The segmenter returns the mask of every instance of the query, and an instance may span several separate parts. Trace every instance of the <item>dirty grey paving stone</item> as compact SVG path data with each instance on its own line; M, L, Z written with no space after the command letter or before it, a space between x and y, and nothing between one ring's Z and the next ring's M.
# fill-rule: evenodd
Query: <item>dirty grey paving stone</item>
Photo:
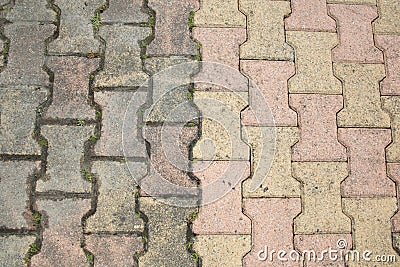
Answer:
M7 161L5 162L0 162L0 187L3 189L0 194L0 201L2 204L0 207L0 227L4 227L10 229L33 228L32 224L33 220L29 208L28 177L33 175L35 171L39 168L39 162L19 161Z
M147 172L147 167L145 163L136 162L132 162L129 170L125 163L117 162L103 162L99 161L93 163L92 172L96 174L99 190L99 194L97 202L97 208L95 214L91 216L87 219L86 232L100 232L104 231L111 232L121 231L123 232L142 231L144 226L142 219L136 214L135 207L135 196L138 190L135 181L143 177ZM134 172L131 176L130 171Z
M89 266L87 260L81 245L81 240L83 236L81 221L83 215L89 211L91 205L89 199L65 199L61 201L47 200L37 200L37 206L42 215L43 225L44 228L42 245L40 253L32 257L31 262L31 267L41 267L45 266L60 267L70 266L83 267Z
M27 21L50 22L55 22L57 18L56 17L56 12L49 8L48 7L48 2L45 0L38 0L34 1L28 0L15 0L15 4L11 10L6 15L6 19L13 22L20 21ZM7 0L2 2L8 2ZM4 3L0 3L1 5Z
M95 102L100 105L102 112L102 120L101 137L97 142L94 149L96 155L101 156L114 156L137 157L147 157L145 143L142 137L139 137L139 125L138 118L142 105L144 105L147 97L147 93L139 91L135 92L128 91L124 92L95 92Z
M96 111L95 108L90 106L89 101L89 75L98 68L99 59L89 59L81 57L49 57L46 64L54 74L52 102L45 114L45 118L60 119L94 119Z
M85 239L86 248L94 255L94 266L109 267L120 267L135 266L135 262L134 257L135 253L142 252L144 249L142 239L143 238L131 235L126 236L108 235L88 235Z
M182 122L184 123L198 117L198 112L197 110L188 96L191 80L191 76L198 72L199 66L197 62L183 57L172 57L168 58L150 58L145 61L145 68L152 76L151 82L152 98L152 104L150 108L146 110L144 117L145 122Z
M6 67L2 73L0 73L0 85L6 86L11 85L21 86L21 85L44 86L49 85L49 76L42 68L45 62L45 40L51 36L55 30L55 26L50 24L46 25L42 25L39 23L14 23L12 24L6 24L4 30L4 36L10 39L10 45L8 57L8 62Z
M51 42L48 47L48 52L51 54L91 53L95 53L99 52L99 48L100 42L94 38L94 33L91 19L95 16L95 10L104 4L105 0L89 0L85 1L77 0L55 0L54 4L59 8L61 13L60 18L59 35L56 40Z
M90 191L91 185L88 181L84 180L83 174L81 172L81 164L84 154L84 144L94 132L94 126L67 126L51 125L51 126L42 126L42 134L48 141L47 169L44 179L37 181L37 186L36 190L39 192L46 192L55 190L64 192L79 193L86 193Z
M139 266L154 267L186 266L185 267L197 266L196 262L195 262L187 250L187 224L186 220L195 209L191 208L184 208L168 205L149 197L141 197L139 201L140 205L140 210L147 216L149 233L148 240L148 249L143 256L139 257Z
M25 155L37 155L41 154L41 148L37 141L33 137L36 120L36 111L39 105L45 101L47 96L47 91L41 89L37 90L31 89L0 89L0 102L1 118L0 129L1 133L0 138L0 151L2 154Z
M148 6L156 12L155 33L155 38L147 48L147 54L152 55L161 55L165 56L174 55L197 55L197 49L194 41L190 37L190 35L188 23L189 13L198 8L198 0L189 0L185 1L177 0L168 1L160 0L149 0Z
M120 22L125 23L137 23L146 22L148 19L148 15L140 10L143 6L143 0L132 0L128 1L124 0L114 0L109 2L109 6L101 15L101 21L108 23L116 23Z
M135 27L127 25L107 25L100 28L99 35L105 40L106 44L104 69L97 74L95 78L95 87L129 87L140 86L148 80L149 76L142 70L142 61L140 57L140 52L141 50L139 42L149 36L151 32L150 28L146 27Z
M0 253L0 264L5 267L10 266L26 266L24 259L28 251L31 244L35 242L36 238L35 236L2 236L0 239L0 251L3 253Z

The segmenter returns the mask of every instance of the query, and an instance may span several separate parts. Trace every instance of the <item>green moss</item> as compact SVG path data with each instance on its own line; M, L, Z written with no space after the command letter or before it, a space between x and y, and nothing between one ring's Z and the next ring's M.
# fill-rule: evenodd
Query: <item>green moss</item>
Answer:
M77 126L83 126L85 123L85 121L80 119L77 119Z
M41 214L38 212L34 212L33 215L35 225L39 225L41 221Z
M94 142L98 140L99 138L99 136L97 134L93 134L91 135L89 140L91 141L89 142Z
M150 15L149 19L148 24L149 27L153 27L155 24L155 18L154 14L150 13L152 14L148 14Z
M200 61L201 61L201 56L199 55L195 55L194 58L195 60Z
M93 176L88 170L84 169L81 171L81 172L83 176L87 181L92 182L93 178Z
M103 26L103 22L102 24L100 16L100 11L98 11L100 10L96 11L96 15L93 17L91 19L92 24L95 29L97 29L102 26Z
M189 29L191 29L195 27L194 20L195 13L196 12L192 11L189 13L188 22Z

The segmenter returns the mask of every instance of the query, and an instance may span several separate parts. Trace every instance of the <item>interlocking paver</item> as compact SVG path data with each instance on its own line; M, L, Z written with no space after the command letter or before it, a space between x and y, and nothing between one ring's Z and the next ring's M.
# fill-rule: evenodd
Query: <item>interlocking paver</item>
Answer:
M101 15L101 20L107 23L117 23L121 22L126 23L140 23L148 21L148 15L141 10L143 5L143 1L139 0L133 0L129 1L121 0L115 0L110 2L107 8Z
M400 95L400 48L398 44L400 43L400 36L392 35L375 35L375 39L376 45L384 51L386 71L386 75L385 79L381 82L381 86L380 90L382 95Z
M294 249L293 244L293 218L297 216L301 210L301 200L298 198L268 198L263 199L247 199L244 201L245 207L245 213L252 221L252 251L243 258L243 266L260 266L260 261L258 255L259 251L264 250L267 245L268 249L277 251L281 250L290 251ZM301 265L290 262L279 262L275 257L274 266L287 266L296 267Z
M94 107L90 106L88 97L89 95L89 75L96 70L100 61L96 59L90 59L79 57L49 57L46 64L54 74L53 92L52 97L52 102L45 114L45 118L62 119L72 118L79 119L95 119L95 111Z
M285 29L292 31L321 31L336 32L336 23L332 18L328 16L327 11L327 7L326 0L291 0L291 6L292 12L290 16L285 20Z
M259 60L255 61L245 60L241 60L241 68L242 72L249 77L252 83L249 89L249 108L242 112L242 123L246 125L261 126L297 126L297 113L288 106L288 88L287 83L289 78L296 73L293 62L277 61L269 61Z
M120 231L125 232L143 230L143 220L136 214L135 205L135 192L138 192L136 181L143 177L147 172L147 167L145 163L133 162L129 163L131 168L129 170L125 163L117 162L104 162L98 161L93 163L92 172L96 174L97 178L99 197L98 195L96 212L86 220L86 232L101 232L105 231L110 232ZM134 173L130 174L130 170Z
M288 43L294 47L296 59L296 74L288 80L289 93L304 93L327 94L342 94L342 87L340 82L337 78L333 76L331 49L337 45L337 37L336 33L312 32L287 32L286 34Z
M52 266L56 267L67 266L87 266L88 262L81 246L81 240L83 236L81 221L83 215L89 211L90 207L90 199L66 199L61 201L47 200L41 200L37 201L38 210L43 214L43 218L45 222L44 226L42 246L39 254L33 256L31 260L31 266L35 267L40 266Z
M200 207L198 216L194 222L192 227L193 233L201 235L226 234L250 234L251 230L251 221L242 213L241 206L242 181L248 177L250 173L250 167L248 162L234 162L242 167L239 169L245 169L244 175L238 179L232 168L227 169L229 162L225 161L216 161L212 162L205 162L211 165L205 169L193 173L201 182L203 186L213 183L212 188L208 190L202 189L202 200L211 198L211 195L221 195L221 198L214 202ZM223 196L219 192L223 190L229 192Z
M200 138L193 149L193 158L205 160L248 160L249 156L249 147L241 140L240 121L240 111L246 107L247 103L247 93L221 92L199 92L194 92L194 102L202 113L202 134Z
M120 267L135 266L135 262L134 257L135 253L142 252L144 248L142 242L141 237L133 236L97 235L87 235L85 238L86 249L88 249L94 256L94 266L113 267Z
M0 138L0 152L6 154L29 155L37 155L41 154L41 147L33 137L36 121L36 111L39 105L46 100L47 95L47 91L41 89L37 90L33 89L26 90L12 89L0 89L0 102L1 118L0 129L1 133Z
M90 53L98 53L100 48L100 44L99 40L95 39L94 36L93 26L91 20L95 15L95 10L106 3L104 0L90 0L86 1L74 0L55 0L54 3L60 10L60 18L59 33L57 39L53 40L48 46L48 52L51 54L68 54L81 53L85 54Z
M294 61L294 53L292 48L285 42L284 21L284 17L290 14L291 10L289 1L277 1L269 0L265 1L259 0L239 0L239 10L243 12L247 17L247 31L248 39L240 48L240 55L241 59L256 59L279 60L283 60Z
M139 136L139 130L138 112L145 103L148 93L139 91L135 92L128 92L94 92L94 101L101 106L102 114L102 120L101 135L94 148L95 154L101 156L114 156L137 157L147 157L144 139Z
M133 87L143 85L149 77L142 69L142 62L140 56L141 50L139 42L151 34L150 28L144 27L133 27L129 25L107 25L100 28L99 35L106 41L105 57L104 68L95 77L95 87Z
M330 4L341 4L358 5L369 5L376 6L376 1L378 0L327 0L327 3Z
M400 179L400 163L388 163L387 166L387 172L389 177L396 183L398 204L400 203L399 200L400 197L398 193L399 193ZM398 210L397 213L391 218L393 226L392 230L393 232L398 233L400 232L400 214Z
M32 177L39 167L39 162L17 161L7 161L5 162L0 162L0 184L1 188L5 189L0 195L1 206L0 211L2 215L0 218L0 227L10 228L8 229L32 228L33 219L30 211L29 210L29 204L28 177Z
M18 23L6 24L4 27L4 34L10 41L10 47L8 53L8 61L4 71L0 73L0 85L5 86L21 86L25 85L38 86L49 86L49 76L43 69L45 61L45 40L51 36L55 30L55 26L48 24L43 25L40 23L33 22L31 23Z
M338 127L365 127L386 128L390 127L390 119L388 114L382 109L379 88L379 81L385 77L385 73L383 64L334 64L334 74L343 81L344 108L338 113L337 117Z
M379 63L383 62L383 53L376 47L374 45L371 22L378 16L376 6L362 5L333 4L327 7L331 15L336 19L338 27L339 44L332 52L333 62L346 62L369 63Z
M341 182L348 176L347 163L343 162L297 162L293 164L293 176L303 183L302 190L302 212L294 221L294 230L295 234L340 233L351 233L351 224L350 220L342 211L341 203L340 186Z
M377 0L378 12L379 16L378 19L373 22L374 33L395 34L400 34L400 17L399 19L400 7L398 1L394 0Z
M163 122L184 123L198 117L198 112L193 103L188 97L191 81L191 76L198 72L199 67L197 61L190 60L187 58L179 56L166 58L158 57L150 58L145 60L145 70L153 76L150 83L152 94L152 106L146 110L144 117L144 121L158 123Z
M0 261L3 266L26 266L24 259L29 248L30 244L34 243L37 237L34 236L0 236L0 249L3 253L0 253Z
M45 177L42 179L37 181L37 186L36 190L39 192L44 192L56 190L57 191L79 193L89 192L91 186L89 182L84 179L81 170L81 165L84 155L84 144L89 138L93 134L94 126L66 126L53 125L49 126L43 126L41 132L48 142L48 146L47 167Z
M294 239L295 248L302 253L306 254L307 251L314 251L318 253L318 259L317 261L313 259L308 260L307 255L304 261L304 266L311 267L329 266L332 267L345 267L344 257L340 257L340 255L345 255L346 252L352 248L352 238L351 234L320 234L316 235L296 235ZM330 248L333 252L334 250L338 251L338 254L334 253L329 256L327 252L321 255L324 251L328 250Z
M298 94L290 94L290 105L298 112L299 116L300 141L293 146L293 161L346 161L346 148L337 141L337 136L336 113L343 108L343 100L342 96L330 95Z
M400 97L396 96L391 97L382 97L382 104L384 109L390 114L391 118L392 143L386 148L386 162L400 162L400 139L399 141L400 135Z
M188 23L189 13L197 9L199 4L197 0L190 0L184 1L176 0L172 1L154 0L149 0L148 4L150 8L154 10L157 14L155 24L155 38L147 48L147 55L154 55L168 56L173 55L197 55L197 49L194 42L190 37L189 27Z
M196 262L192 258L187 249L187 219L192 212L196 210L192 208L186 208L169 205L149 197L141 197L139 201L140 205L140 210L148 217L148 249L143 256L139 257L139 266L147 266L151 267L166 266L196 266Z
M233 267L242 266L242 259L245 254L251 249L251 237L248 235L199 235L201 236L196 236L193 248L200 256L202 261L202 266L207 267L218 267L216 266Z
M390 219L397 209L396 198L389 197L387 198L365 198L343 199L344 211L353 219L353 248L359 251L363 251L367 250L372 252L369 258L373 259L377 255L397 255L396 251L392 248L391 225ZM364 261L358 262L349 260L346 265L350 267L356 266L371 267L376 266L377 263L373 261ZM383 262L382 266L394 266L391 264L384 264Z
M47 8L47 4L48 4L46 0L39 0L34 2L27 0L17 0L12 8L6 15L7 20L9 20L13 22L22 21L30 22L34 21L43 22L56 22L56 12L49 8Z
M200 10L196 11L194 19L194 25L201 27L241 27L246 28L246 19L245 15L241 13L238 9L238 0L200 0Z
M259 188L252 192L250 190L250 180L246 180L243 185L243 197L300 197L300 183L292 176L291 161L291 148L299 139L298 129L294 127L276 127L275 129L268 127L246 127L246 133L249 139L249 143L252 149L251 165L252 169L252 180L262 182ZM272 159L270 150L273 145L271 144L275 144L275 149ZM269 163L272 161L271 166Z
M362 197L385 196L395 196L395 185L386 175L385 152L385 148L391 141L391 135L390 130L382 129L350 129L340 128L338 134L338 140L348 148L349 168L349 176L341 185L343 197Z

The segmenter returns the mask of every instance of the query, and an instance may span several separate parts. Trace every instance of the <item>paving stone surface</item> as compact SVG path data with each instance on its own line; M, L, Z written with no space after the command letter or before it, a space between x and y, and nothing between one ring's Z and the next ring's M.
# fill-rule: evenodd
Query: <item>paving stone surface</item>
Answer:
M125 0L115 0L110 2L107 8L101 15L101 20L107 23L142 23L148 21L148 15L142 11L143 5L141 0L123 1Z
M1 130L0 141L1 153L12 155L37 155L41 154L41 148L39 144L33 137L36 121L36 111L41 103L45 101L47 97L47 91L42 89L37 90L33 89L24 90L16 89L0 89L0 105L1 115L0 132Z
M89 98L89 75L98 68L99 60L95 59L90 59L79 57L49 57L46 64L54 74L53 92L52 97L52 102L45 114L45 118L60 119L84 119L82 120L94 119L96 111L94 107L90 105Z
M383 62L383 53L376 47L374 45L371 22L378 17L377 9L376 6L361 5L334 4L336 5L329 5L329 12L336 20L338 29L339 45L332 50L333 62L346 62L369 63L379 63Z
M392 142L386 149L386 162L400 162L400 143L399 145L400 127L399 123L400 121L400 99L397 95L392 97L382 97L382 104L384 109L390 114L391 118L392 141Z
M35 1L35 2L27 0L17 0L11 10L11 11L7 12L6 17L9 20L13 22L22 21L30 22L34 21L43 22L56 22L56 12L49 8L48 7L47 1L43 0Z
M74 0L71 1L67 0L55 0L54 3L60 11L59 32L58 37L48 45L48 52L52 54L69 54L80 53L84 54L91 53L99 53L100 44L99 40L95 39L92 22L93 17L95 17L95 10L105 4L105 1L101 0L90 0L86 1Z
M337 37L335 33L311 32L287 32L287 42L294 47L296 58L296 74L288 81L290 93L303 93L326 94L342 94L341 82L333 76L331 51L337 44Z
M16 236L10 235L12 236L4 236L0 237L0 248L2 252L0 255L0 261L3 266L26 266L24 259L28 250L30 245L35 242L36 239L35 236Z
M36 203L39 211L43 213L44 218L43 226L44 226L42 246L39 254L32 257L30 266L87 266L88 264L84 251L81 247L81 240L83 237L82 225L81 220L84 214L88 212L90 208L90 200L86 199L66 199L61 201L45 200L40 200Z
M357 5L368 5L375 6L377 0L327 0L327 3L330 4L340 4Z
M375 33L392 34L400 34L400 19L398 15L400 11L400 7L395 0L377 0L378 12L379 16L378 19L373 22L374 31Z
M399 193L400 172L400 163L388 163L387 166L387 171L388 175L396 184L396 190L398 202L399 204L399 196L398 191ZM400 232L400 214L398 210L397 210L396 214L391 218L392 222L392 227L393 225L392 231L396 233Z
M199 27L237 27L246 28L246 16L238 10L238 0L202 0L200 2L200 9L196 13L194 19L194 24Z
M240 55L241 59L255 59L278 60L288 60L293 61L294 57L293 48L288 45L285 41L284 22L284 17L289 15L291 11L289 2L285 1L276 1L270 0L266 1L256 0L239 0L239 10L243 12L247 17L247 41L240 47Z
M48 148L47 167L45 177L42 179L37 181L37 186L36 190L40 192L57 191L76 193L84 193L90 191L90 182L84 179L83 171L81 165L84 155L84 143L89 140L90 136L93 134L94 126L59 126L53 125L42 127L41 131L48 143Z

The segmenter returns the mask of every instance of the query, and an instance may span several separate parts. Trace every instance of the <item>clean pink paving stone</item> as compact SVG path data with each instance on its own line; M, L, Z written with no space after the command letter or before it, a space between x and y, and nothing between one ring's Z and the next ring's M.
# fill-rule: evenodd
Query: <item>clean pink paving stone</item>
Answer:
M197 9L199 5L198 0L189 0L185 1L177 0L168 1L162 0L149 0L148 6L157 13L155 25L155 38L147 48L147 54L152 55L193 55L197 54L197 49L194 42L191 38L188 23L189 13Z
M94 255L94 266L107 267L120 267L135 266L135 262L134 257L135 253L142 252L144 248L143 247L142 238L135 236L127 236L105 235L88 235L85 239L86 248Z
M52 103L45 114L45 118L62 119L95 119L95 111L94 107L90 106L88 97L89 93L89 75L99 67L100 59L90 59L82 57L49 57L46 64L54 74L54 78Z
M375 39L376 43L379 48L383 49L385 58L386 73L386 77L381 83L381 95L400 95L400 36L394 35L375 35Z
M291 3L292 12L290 16L285 20L285 26L286 30L320 31L335 32L336 30L336 23L332 18L328 16L327 11L327 7L326 0L292 0Z
M398 203L400 203L400 194L399 196L400 190L400 163L388 163L387 165L387 169L388 175L396 184L397 189L397 193ZM396 214L392 217L392 225L393 223L392 231L398 233L400 232L400 214L399 209Z
M338 134L338 140L348 148L349 166L349 177L344 180L341 185L342 193L342 197L365 197L388 196L396 196L395 184L386 176L385 148L391 141L391 131L387 129L371 129L361 128L357 129L347 128L340 128Z
M295 70L294 63L286 61L242 60L241 63L241 71L250 78L254 85L249 87L250 107L242 112L242 121L244 125L261 126L297 126L297 113L288 106L288 79L295 74ZM270 117L272 113L273 118Z
M343 108L343 97L338 95L325 95L303 94L290 94L290 105L299 113L300 135L301 139L293 148L293 161L346 161L346 148L338 142L337 137L336 113Z
M361 5L332 4L328 6L330 14L336 19L338 25L339 45L332 50L333 62L346 62L369 63L383 63L383 54L374 44L372 26L371 22L378 17L377 6Z
M298 198L259 198L255 199L244 199L245 209L245 213L252 221L252 251L243 258L243 266L247 266L251 267L256 266L280 266L293 267L300 266L300 263L278 261L276 253L274 256L274 263L269 261L270 258L268 254L266 262L259 260L257 254L267 246L269 251L273 250L277 251L282 250L289 252L294 249L293 242L293 219L301 212L301 200ZM265 256L265 254L261 254L261 256Z
M193 232L200 235L221 234L250 234L251 230L251 223L248 217L243 214L241 206L242 200L241 194L242 192L242 181L248 177L250 173L250 169L249 162L237 162L231 163L227 161L219 161L209 162L208 161L195 163L194 169L200 169L194 175L201 180L202 192L202 201L208 201L214 196L221 196L218 200L200 207L199 215L193 223ZM231 164L238 164L240 168L246 170L238 180L234 169L229 166ZM204 169L200 167L210 164ZM209 188L205 186L212 184Z
M316 262L312 260L310 261L307 260L307 255L304 261L304 266L309 267L322 267L320 266L329 267L345 267L345 260L339 255L344 255L347 251L352 249L352 238L351 234L320 234L316 235L296 235L294 239L295 248L301 253L305 253L305 251L315 251L317 254L317 259L321 259ZM330 252L322 254L324 250L329 250L329 249L338 251L338 253L332 253L332 256L329 255Z
M38 210L43 214L42 218L44 223L43 239L40 253L32 257L31 262L31 266L36 267L50 266L54 267L71 266L89 266L84 252L81 246L81 240L83 237L83 233L81 220L84 215L91 209L90 199L65 199L61 201L47 200L41 200L37 201Z

